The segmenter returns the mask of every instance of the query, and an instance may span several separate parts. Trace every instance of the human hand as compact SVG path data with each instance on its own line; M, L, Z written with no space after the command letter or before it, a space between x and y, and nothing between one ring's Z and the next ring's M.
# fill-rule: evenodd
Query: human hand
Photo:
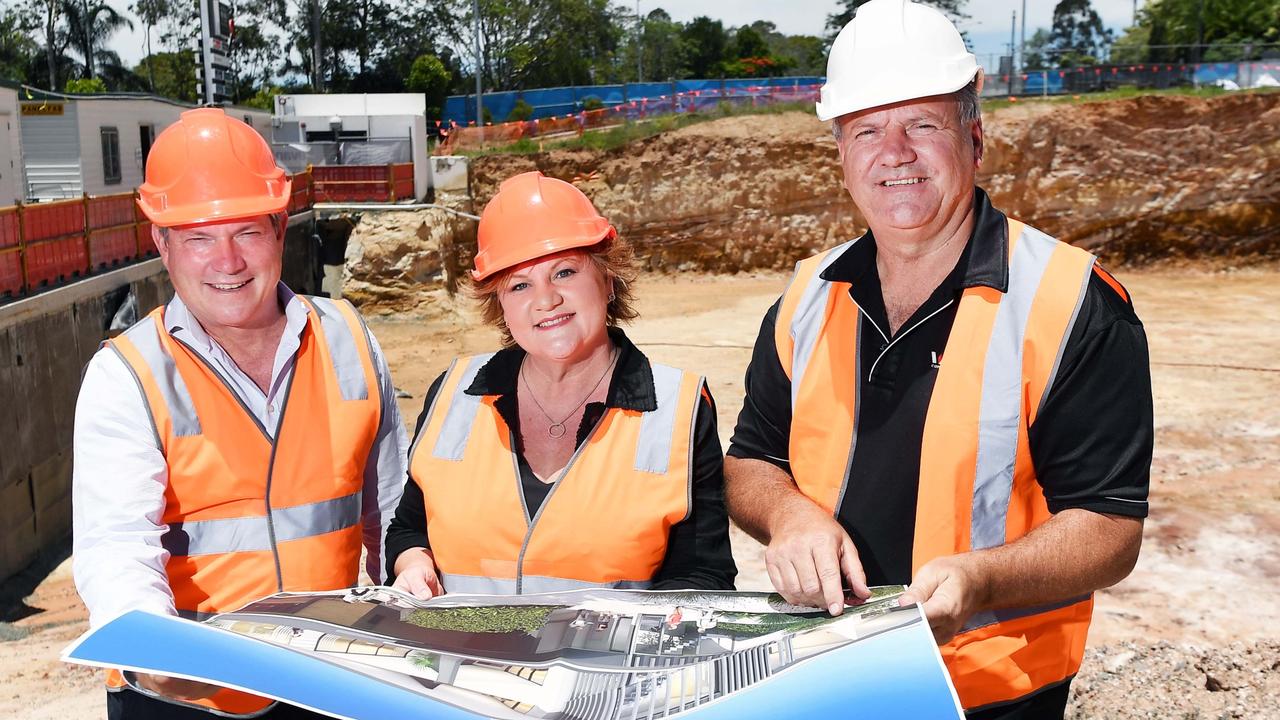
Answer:
M939 646L949 642L961 629L966 621L981 608L986 588L972 553L937 558L927 563L918 570L912 583L899 599L900 607L919 602Z
M431 554L424 548L412 548L403 552L397 557L394 568L397 576L392 587L411 594L419 599L427 599L444 593Z
M210 697L223 688L219 686L192 680L146 673L134 673L132 677L135 684L140 687L155 694L170 698L181 700L196 700Z
M777 519L770 528L770 540L765 553L766 567L775 589L790 603L825 608L834 616L843 613L846 594L841 580L846 580L851 594L860 601L870 597L862 567L855 547L848 534L834 518L808 499L800 497L777 512Z

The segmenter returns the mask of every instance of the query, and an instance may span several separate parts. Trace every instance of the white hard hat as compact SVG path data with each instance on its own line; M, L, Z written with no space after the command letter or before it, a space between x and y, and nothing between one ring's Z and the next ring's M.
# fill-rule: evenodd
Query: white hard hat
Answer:
M849 113L898 102L954 92L963 88L977 76L980 90L982 74L974 55L967 50L960 34L948 18L936 9L906 0L871 0L857 9L855 17L843 28L834 41L828 59L827 80L822 88L816 111L820 120L828 121Z

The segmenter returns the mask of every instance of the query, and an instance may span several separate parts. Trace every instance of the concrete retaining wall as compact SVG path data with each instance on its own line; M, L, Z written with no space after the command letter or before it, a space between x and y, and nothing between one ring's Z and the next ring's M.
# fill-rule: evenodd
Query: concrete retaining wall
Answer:
M107 336L113 317L132 292L141 314L155 307L170 297L171 287L159 260L151 260L0 308L0 436L4 449L0 454L0 579L12 575L34 560L41 549L64 538L71 526L70 482L72 425L82 369Z
M81 281L0 307L0 580L6 579L35 560L42 548L52 546L71 531L71 451L74 411L84 366L109 334L113 319L132 294L138 318L169 299L173 291L167 273L157 258ZM285 282L296 291L313 294L318 291L319 245L312 240L313 223L309 213L291 220L285 251Z

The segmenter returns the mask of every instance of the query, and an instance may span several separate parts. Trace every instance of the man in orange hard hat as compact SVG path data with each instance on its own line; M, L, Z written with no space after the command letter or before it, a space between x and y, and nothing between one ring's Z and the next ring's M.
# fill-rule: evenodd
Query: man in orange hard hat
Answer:
M834 40L817 112L832 124L845 187L870 226L866 235L801 262L780 300L766 314L746 377L746 396L725 465L727 503L737 524L767 545L766 563L773 584L789 601L843 611L845 588L865 598L868 585L910 584L903 601L920 603L970 719L1062 718L1072 678L1080 666L1092 611L1092 592L1124 579L1136 562L1145 517L1153 438L1152 398L1146 339L1127 292L1089 254L1004 215L975 183L984 148L979 102L983 74L953 24L936 9L903 0L869 0Z
M370 577L381 580L382 538L396 506L405 473L406 438L385 359L367 327L349 303L295 295L280 281L291 183L255 130L216 108L187 111L155 140L138 197L175 290L175 298L100 348L87 366L76 410L73 478L74 578L95 627L133 609L198 619L277 592L332 590L357 584L362 543ZM175 678L112 671L108 679L108 718L317 717L306 711L233 690Z

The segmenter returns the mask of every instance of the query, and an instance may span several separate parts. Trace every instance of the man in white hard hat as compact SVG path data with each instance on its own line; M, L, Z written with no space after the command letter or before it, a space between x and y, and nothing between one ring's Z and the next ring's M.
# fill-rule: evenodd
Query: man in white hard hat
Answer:
M966 711L978 718L1061 718L1082 657L1095 591L1121 581L1136 563L1145 515L1153 436L1152 404L1146 340L1127 293L1090 255L1000 213L974 181L984 148L978 103L983 74L950 21L934 9L901 0L870 0L841 32L832 47L817 116L832 123L847 190L870 227L862 237L800 262L788 289L765 317L746 378L746 398L726 461L727 501L735 521L764 544L770 580L787 600L842 611L847 592L865 598L868 584L911 584L903 600L922 604Z

